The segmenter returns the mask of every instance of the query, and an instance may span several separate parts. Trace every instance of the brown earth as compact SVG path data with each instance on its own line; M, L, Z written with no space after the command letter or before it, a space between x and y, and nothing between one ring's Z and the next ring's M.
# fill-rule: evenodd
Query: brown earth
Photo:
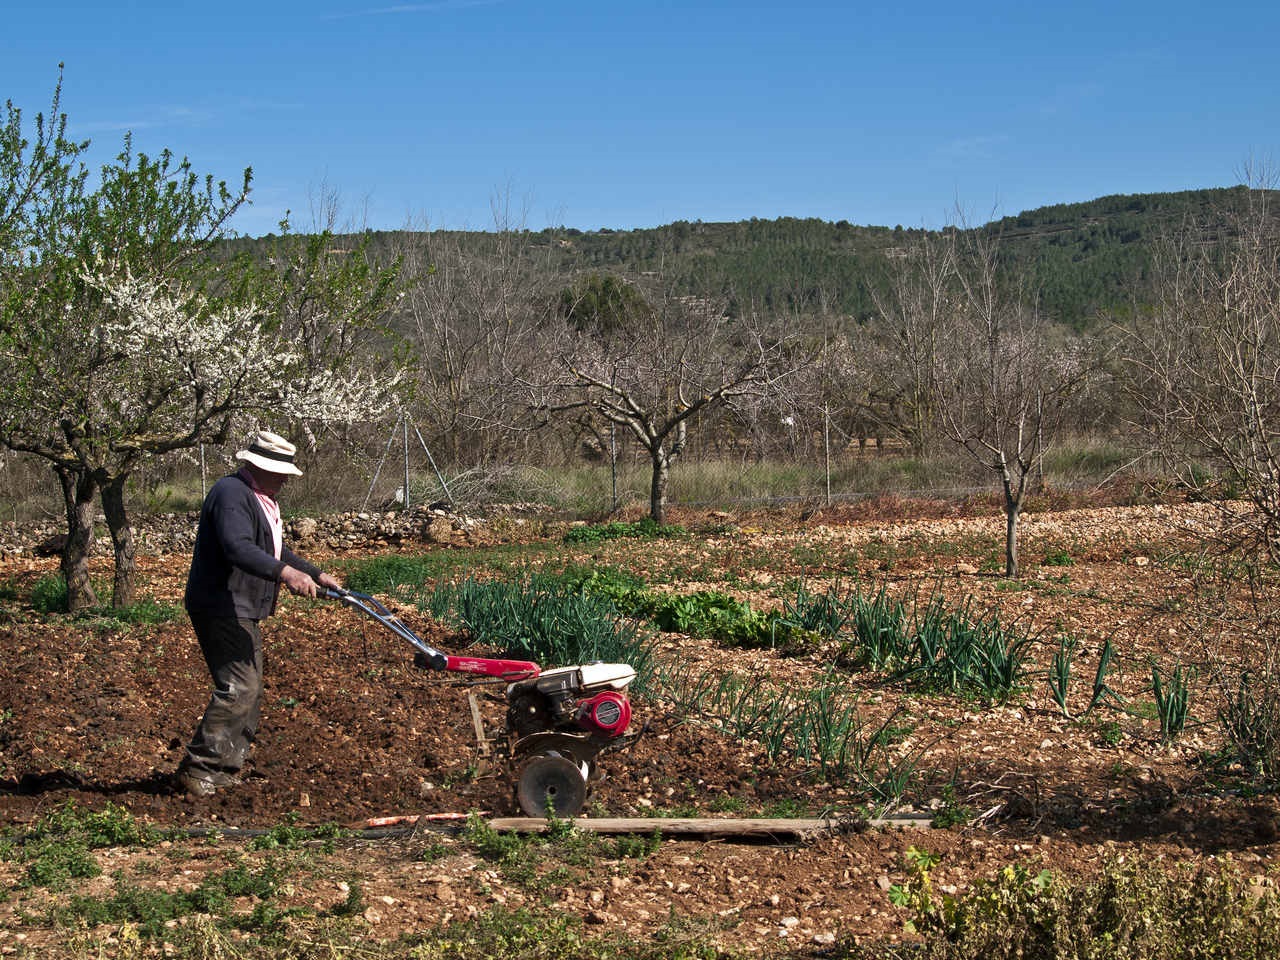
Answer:
M899 756L917 765L920 779L897 813L961 812L969 822L944 830L847 829L813 842L772 844L668 839L645 860L602 859L537 887L509 877L437 819L399 837L341 843L323 877L291 891L295 902L321 909L340 903L354 878L363 885L369 938L383 939L502 906L561 911L584 918L595 930L645 938L679 918L698 924L729 950L818 952L835 942L894 940L905 916L888 904L886 890L905 877L903 854L913 844L943 856L934 882L954 893L1014 862L1079 875L1121 857L1187 862L1225 856L1264 874L1279 854L1276 798L1249 794L1239 772L1210 762L1222 745L1214 723L1208 665L1247 653L1209 645L1183 614L1190 587L1179 557L1191 534L1213 521L1208 507L1109 507L1030 515L1023 524L1024 579L1009 582L992 571L1003 529L998 515L887 521L818 514L675 517L704 532L680 541L617 541L557 550L557 559L620 565L679 590L721 588L762 608L777 607L783 582L803 576L812 589L860 578L902 592L941 590L951 599L1029 619L1040 631L1026 688L1005 706L913 692L867 672L847 675L874 720L893 717ZM19 555L0 566L8 597L0 613L0 824L18 834L69 800L93 809L113 804L156 826L231 831L296 822L363 828L382 817L516 812L507 777L478 769L465 688L414 668L405 643L346 607L288 598L267 626L267 692L252 774L242 786L200 801L174 793L168 780L208 696L207 674L184 619L147 627L34 614L27 598L56 562ZM827 816L849 824L868 798L849 782L825 782L801 763L769 763L759 744L744 743L661 702L636 700L636 721L649 727L634 747L604 757L606 780L594 786L586 813L597 816ZM732 670L800 686L827 668L830 650L799 656L727 649L709 641L664 633L656 646L663 657L691 671ZM224 853L178 839L160 849L123 849L106 854L106 874L76 891L101 894L127 874L157 884L190 885ZM1162 745L1149 705L1151 663L1201 665L1192 688L1192 723L1174 745ZM0 902L0 951L58 945L67 934L32 917L61 895L29 887ZM1048 696L1044 671L1063 631L1081 640L1070 720ZM187 557L173 554L142 559L143 593L165 603L178 601ZM1108 636L1122 665L1111 684L1129 700L1125 710L1111 702L1085 715L1093 669ZM405 618L434 644L458 651L468 640L408 609ZM359 553L314 555L336 570ZM0 884L16 883L21 867L0 862ZM424 859L425 843L447 847Z

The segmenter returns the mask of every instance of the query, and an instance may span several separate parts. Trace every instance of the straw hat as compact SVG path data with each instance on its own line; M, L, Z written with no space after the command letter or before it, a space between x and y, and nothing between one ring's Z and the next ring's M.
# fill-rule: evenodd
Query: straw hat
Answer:
M247 462L267 472L292 476L301 476L302 472L294 463L296 446L277 434L266 431L259 431L247 449L237 452L236 458Z

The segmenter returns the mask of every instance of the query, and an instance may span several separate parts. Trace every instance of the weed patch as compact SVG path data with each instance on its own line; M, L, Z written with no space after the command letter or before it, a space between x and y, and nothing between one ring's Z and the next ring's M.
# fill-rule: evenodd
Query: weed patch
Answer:
M979 882L963 897L939 894L930 877L940 858L913 847L907 853L908 880L890 889L891 902L909 913L904 926L924 936L923 955L966 960L981 958L1052 957L1061 960L1112 957L1152 960L1168 957L1216 956L1262 960L1274 956L1279 945L1280 899L1268 878L1243 876L1227 865L1198 867L1123 863L1110 864L1098 879L1071 881L1021 865L1008 865L993 879Z
M98 898L73 895L66 904L52 907L47 920L55 926L87 926L135 924L146 937L156 937L163 933L168 922L194 914L210 914L227 917L232 902L238 898L252 897L260 901L251 913L228 917L229 924L250 929L261 928L263 916L261 905L275 894L280 873L276 866L270 865L254 870L244 865L238 865L206 878L195 890L187 892L145 890L129 882L119 881L111 897ZM277 920L281 915L278 911L274 915Z
M34 825L22 843L7 844L0 850L6 858L24 865L24 886L64 890L75 880L99 876L103 870L91 851L108 847L149 845L160 838L155 831L138 823L127 811L108 803L102 811L88 811L69 801L52 811Z
M68 609L68 587L64 577L60 573L43 576L32 586L30 597L31 606L36 613L44 615L66 613Z
M651 539L680 537L686 534L684 528L678 525L660 524L651 518L647 517L634 522L626 522L618 521L601 524L587 525L570 529L563 537L564 542L574 544L587 544L620 539Z

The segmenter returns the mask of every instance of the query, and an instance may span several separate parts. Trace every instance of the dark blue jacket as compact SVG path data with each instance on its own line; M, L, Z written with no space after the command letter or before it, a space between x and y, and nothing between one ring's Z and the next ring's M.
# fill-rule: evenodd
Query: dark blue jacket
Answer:
M184 602L188 612L209 616L226 616L260 621L274 611L279 590L281 572L287 563L315 578L321 574L319 569L283 546L281 559L275 559L271 529L255 493L239 474L232 474L217 481L210 490L202 506Z

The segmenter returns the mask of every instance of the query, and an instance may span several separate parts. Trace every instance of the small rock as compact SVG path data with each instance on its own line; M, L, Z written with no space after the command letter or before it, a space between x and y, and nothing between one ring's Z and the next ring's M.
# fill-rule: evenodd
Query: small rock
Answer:
M426 542L447 544L451 542L454 532L452 523L444 517L434 517L423 526L422 535Z
M293 537L298 541L305 544L310 543L316 535L319 526L317 521L313 518L307 517L301 517L294 520L291 526Z

